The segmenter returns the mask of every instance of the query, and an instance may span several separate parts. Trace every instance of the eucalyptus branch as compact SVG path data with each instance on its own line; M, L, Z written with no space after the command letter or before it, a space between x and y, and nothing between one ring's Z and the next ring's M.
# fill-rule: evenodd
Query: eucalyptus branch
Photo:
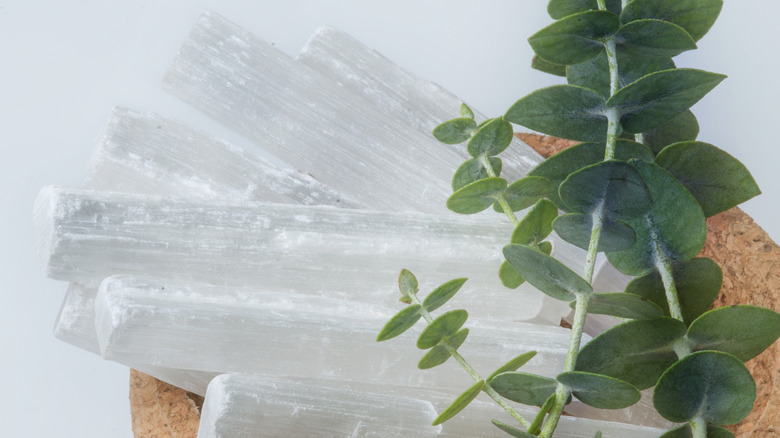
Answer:
M516 226L520 223L514 212L511 208L504 194L501 193L496 196L496 200L502 208L505 214L513 225ZM485 170L489 176L494 178L498 176L489 160L488 154L482 154L479 158L480 162Z

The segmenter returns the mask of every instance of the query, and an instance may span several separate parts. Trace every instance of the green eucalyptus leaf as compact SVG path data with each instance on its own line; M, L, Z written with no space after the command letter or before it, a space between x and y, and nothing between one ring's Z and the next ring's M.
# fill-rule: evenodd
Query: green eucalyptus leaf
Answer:
M537 202L519 222L515 228L511 237L511 243L527 245L531 245L539 243L551 233L553 229L552 223L558 215L558 209L554 203L545 199L537 201Z
M480 380L464 392L433 421L432 425L436 426L448 420L456 415L472 402L481 391L485 384L484 380Z
M601 409L622 409L633 405L638 402L641 397L639 390L629 383L604 375L576 371L574 372L565 372L557 376L558 381L569 388L574 396L585 404Z
M510 207L513 212L523 210L533 205L542 198L549 196L552 192L552 182L545 178L537 176L527 176L516 181L508 186L504 193L505 198ZM493 207L496 212L503 212L503 209L498 202L494 202Z
M595 435L594 434L594 438L602 438L602 433L601 431L597 431Z
M480 127L472 137L467 146L468 153L474 157L478 157L486 153L489 156L496 155L504 151L512 141L514 135L512 125L501 117L491 120Z
M656 162L672 174L684 186L690 191L700 204L706 217L725 211L760 194L761 192L751 174L742 163L724 151L708 143L689 141L670 145L661 151L656 158Z
M697 201L672 175L658 165L639 161L632 161L647 186L654 201L652 208L642 217L624 220L636 233L637 243L629 249L607 253L608 260L621 272L631 275L638 275L655 268L658 249L663 249L663 256L674 261L688 260L696 256L702 250L706 237L706 225L703 213Z
M734 424L745 418L752 409L756 396L756 385L747 369L739 359L726 353L711 351L700 351L688 355L669 368L659 379L654 392L653 403L658 413L668 420L674 422L686 422L697 416L703 417L707 422L719 425Z
M774 343L780 336L780 314L770 309L747 305L723 307L706 312L691 323L688 332L688 338L693 350L716 350L731 354L743 361L748 361L759 354Z
M548 295L559 300L570 301L575 298L575 294L593 292L590 284L556 259L541 253L531 247L517 244L511 244L504 247L503 252L506 259L515 270L527 281L536 288Z
M504 118L509 121L546 134L569 139L584 141L602 141L606 138L607 120L605 115L606 107L606 102L603 96L589 89L571 85L558 85L537 90L514 103L507 112Z
M462 214L471 214L478 213L486 209L492 205L496 197L502 193L507 188L507 184L505 180L501 178L485 178L462 187L450 196L447 201L447 207L454 212Z
M625 50L640 56L651 57L661 57L668 58L676 56L685 51L696 49L696 44L689 34L681 27L671 22L654 19L642 19L625 24L615 35L616 44Z
M653 202L648 189L636 169L626 162L610 160L585 167L571 174L559 185L559 195L564 204L572 211L582 213L590 213L600 209L607 218L628 218L640 216L648 211L651 207Z
M418 338L416 346L420 349L428 349L437 345L440 341L446 337L450 337L459 331L468 318L468 314L466 310L458 309L444 313L423 329Z
M589 214L585 215L577 213L570 213L558 217L554 222L553 226L557 234L564 240L585 250L589 250L591 232L593 227L592 222L592 215ZM627 225L620 221L609 219L603 219L602 228L598 243L597 250L601 252L608 251L618 251L626 249L632 246L636 240L635 232Z
M499 278L504 286L511 289L515 289L524 283L525 279L506 261L503 261L499 269Z
M405 297L409 297L417 294L418 290L418 282L415 276L409 271L405 269L402 269L399 275L399 288L401 295Z
M685 424L662 435L660 438L694 438L693 432L691 428L690 424ZM734 438L734 435L727 429L717 426L711 425L707 425L707 438Z
M423 308L429 312L436 310L444 304L456 294L467 280L467 278L459 278L457 279L451 280L443 284L431 292L425 299L422 304Z
M688 110L676 116L670 120L657 127L643 133L644 137L644 144L651 148L656 155L665 147L673 143L695 140L699 132L699 126L697 121L692 112Z
M671 22L683 28L696 41L702 38L715 22L722 8L723 0L634 0L624 8L620 18L622 23L629 23L636 20L647 19L656 19Z
M543 241L545 242L540 242L537 246L538 251L549 256L551 254L552 250L552 243L547 241Z
M429 369L444 363L452 356L447 348L447 347L440 343L429 350L421 359L418 363L418 368L422 370ZM464 328L447 338L447 344L456 350L461 346L469 334L469 328Z
M489 174L482 164L480 160L476 158L466 160L456 171L452 180L452 187L453 191L456 191L467 185L480 180L488 178ZM500 175L502 168L502 161L497 157L489 157L490 163L496 175Z
M685 336L686 328L682 322L669 318L660 318L653 320L638 320L626 322L600 334L583 347L577 360L576 370L606 375L631 383L641 390L654 386L662 373L678 359L672 345Z
M464 142L470 138L472 134L476 131L477 125L473 118L464 117L462 118L456 118L443 123L434 128L433 133L434 137L441 142L447 144L458 144Z
M552 182L553 188L550 199L557 204L560 209L567 210L558 194L560 185L569 175L586 166L598 163L604 160L605 152L605 143L593 143L589 142L579 144L563 150L542 162L530 172L528 176L540 176L546 178ZM619 139L616 144L615 159L625 161L635 158L654 163L654 154L642 144L631 141Z
M684 322L689 325L712 306L720 291L722 283L722 271L719 265L709 258L695 258L687 261L676 262L672 263L672 274L676 287ZM635 278L627 286L624 292L638 295L658 305L664 312L666 316L670 316L663 283L660 275L657 270L653 270L643 275Z
M564 65L555 64L545 60L537 55L534 55L531 62L531 67L539 71L561 77L566 77L566 66Z
M618 73L618 88L621 88L651 73L675 68L674 62L669 58L649 57L626 50L621 46L617 46ZM606 97L610 97L610 72L606 54L605 52L582 63L568 66L566 74L569 84L582 86L593 90Z
M547 10L551 18L558 20L574 14L591 10L598 10L599 8L597 0L551 0L548 4ZM606 4L607 10L615 14L620 14L622 7L620 0L606 0Z
M544 59L555 64L569 65L583 62L597 55L604 50L604 39L608 36L617 32L620 26L620 20L616 14L606 11L595 10L582 12L563 18L549 25L531 36L528 40L534 52Z
M400 311L389 320L381 330L377 337L377 341L384 341L400 335L413 326L421 317L421 306L417 304L413 304L406 307Z
M520 372L506 372L497 375L492 379L490 384L497 393L510 400L527 405L536 406L542 406L550 395L554 393L558 383L553 379L532 374Z
M726 76L700 70L679 68L652 73L618 90L607 102L607 107L616 108L621 112L621 124L624 130L631 133L640 133L654 128L670 120L679 114L687 110L723 80Z
M627 293L601 293L591 295L588 310L589 314L604 314L624 318L640 320L654 319L664 316L664 312L658 305L639 296ZM570 307L574 308L574 302L572 302Z
M529 351L531 352L524 353L512 359L491 374L486 381L490 383L495 376L507 372L511 372L515 371L524 365L537 355L537 351Z
M541 407L531 424L528 428L528 432L538 436L541 431L541 428L547 415L552 407L556 403L556 398L555 394L551 394L545 402Z
M465 103L462 103L460 109L461 116L465 118L469 118L474 119L475 117L474 113L470 107Z
M501 430L506 433L513 437L518 438L539 438L535 435L533 435L517 428L497 420L493 419L492 423Z

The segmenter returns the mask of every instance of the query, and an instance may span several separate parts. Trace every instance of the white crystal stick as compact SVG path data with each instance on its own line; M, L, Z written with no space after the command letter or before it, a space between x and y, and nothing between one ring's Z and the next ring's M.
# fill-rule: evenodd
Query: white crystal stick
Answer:
M495 273L502 260L501 249L504 245L504 226L461 217L403 213L388 213L333 208L261 203L223 203L122 194L81 189L45 187L36 200L35 220L42 263L49 277L95 286L106 276L125 273L187 279L230 285L259 285L280 290L296 290L376 303L393 303L398 297L391 291L402 268L425 273L428 278L423 287L433 287L457 277L472 278L478 295L462 292L461 297L480 296L479 301L468 306L476 315L502 320L519 320L537 317L541 303L533 290L508 291L501 286Z
M339 388L336 382L301 383L265 376L227 374L215 378L209 386L202 411L198 438L273 437L398 437L429 437L436 434L442 427L422 427L431 423L437 414L430 402L412 398Z
M274 202L311 205L327 205L354 208L359 204L347 194L336 191L300 172L279 168L258 156L184 124L155 114L136 111L126 108L114 108L98 140L96 149L91 158L85 187L124 192L179 196L196 196L219 199Z
M378 107L338 86L326 76L292 59L253 35L213 13L205 13L192 32L164 79L164 86L174 94L236 130L276 156L334 188L349 193L362 192L373 201L367 208L397 211L446 212L444 201L452 193L450 183L454 171L468 156L463 148L441 144L431 136L398 122L389 108ZM522 152L538 157L529 147Z
M420 371L416 365L424 353L412 346L422 327L420 323L401 338L383 342L375 341L380 329L401 306L387 307L339 299L252 289L214 286L198 283L120 276L106 278L101 285L96 302L96 323L101 353L105 358L124 363L144 363L167 367L219 372L244 372L406 386L445 388L456 392L473 384L468 374L453 362L428 371ZM534 350L539 353L523 370L549 376L562 366L568 343L569 331L560 327L524 323L496 324L482 321L468 324L471 329L468 339L459 349L475 368L489 373L519 354Z
M462 100L442 87L403 69L379 53L370 49L343 31L330 27L321 27L312 36L296 59L302 63L330 78L333 84L337 84L357 96L368 101L375 107L425 135L430 136L435 127L445 121L457 117ZM503 165L502 173L511 181L523 177L543 159L538 154L518 139L514 139L508 149L501 154ZM477 120L485 120L484 116L475 111Z

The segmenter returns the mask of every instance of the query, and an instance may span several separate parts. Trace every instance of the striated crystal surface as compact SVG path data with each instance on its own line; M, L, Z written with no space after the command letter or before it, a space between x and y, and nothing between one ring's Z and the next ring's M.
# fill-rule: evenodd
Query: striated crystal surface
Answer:
M424 324L418 324L402 337L383 342L375 342L380 329L402 306L387 307L332 298L165 280L118 276L108 278L102 283L96 302L96 324L101 354L108 359L124 363L143 363L167 367L219 372L246 372L285 376L335 379L347 381L442 388L453 391L470 385L470 376L454 362L426 371L420 371L416 365L424 353L413 346ZM568 345L569 330L560 327L523 323L494 324L489 321L467 322L470 332L469 337L459 350L475 368L488 374L514 357L531 350L538 351L537 356L525 366L525 371L554 376L562 366Z
M244 286L260 285L280 291L291 290L376 303L392 303L398 298L392 291L402 267L421 273L423 292L454 278L465 277L473 280L454 300L466 300L475 315L501 320L523 320L538 316L542 302L531 287L510 293L500 285L496 272L501 262L506 230L503 224L488 224L481 220L450 216L378 212L334 208L263 203L208 202L78 189L47 187L42 190L36 202L35 217L41 260L47 274L53 278L77 282L91 287L112 274L136 274L196 280L220 284Z
M400 67L379 53L370 49L343 31L330 27L321 27L314 33L296 59L329 78L332 83L369 102L376 108L400 121L409 128L414 129L429 137L434 128L442 122L459 116L459 110L462 100L445 89ZM501 155L503 166L502 174L511 181L524 177L532 168L542 161L542 157L518 139L514 139L512 144ZM475 111L476 120L481 121L486 118Z
M408 127L408 123L399 121L389 107L377 106L339 86L330 78L294 60L260 39L213 13L206 13L200 19L164 78L164 86L172 93L241 133L269 152L337 190L353 193L363 190L374 199L367 207L375 209L432 212L447 212L443 202L451 193L450 181L454 171L468 156L464 148L441 144L430 135ZM521 152L531 157L539 156L526 146ZM457 107L449 109L456 115Z

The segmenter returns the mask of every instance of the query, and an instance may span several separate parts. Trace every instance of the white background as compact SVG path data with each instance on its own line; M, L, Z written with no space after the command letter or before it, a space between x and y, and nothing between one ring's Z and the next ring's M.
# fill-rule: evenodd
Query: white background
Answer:
M47 1L13 0L0 2L0 210L0 431L12 437L131 437L127 391L127 370L54 340L51 331L66 285L43 278L37 265L31 220L32 202L41 185L79 185L97 134L113 105L124 105L185 120L241 146L246 141L164 93L159 84L166 68L203 8L211 8L294 56L317 26L327 24L342 28L401 65L450 89L483 113L493 116L503 113L515 100L541 86L558 81L528 68L531 53L524 39L548 23L544 1L455 1L451 0L337 1L137 0L129 1L65 0ZM700 139L722 147L748 165L765 195L743 206L776 239L780 238L778 170L780 152L774 132L780 121L780 89L775 82L780 65L777 3L766 0L728 0L713 32L700 42L698 52L678 58L678 65L725 73L730 77L693 109L701 125Z

